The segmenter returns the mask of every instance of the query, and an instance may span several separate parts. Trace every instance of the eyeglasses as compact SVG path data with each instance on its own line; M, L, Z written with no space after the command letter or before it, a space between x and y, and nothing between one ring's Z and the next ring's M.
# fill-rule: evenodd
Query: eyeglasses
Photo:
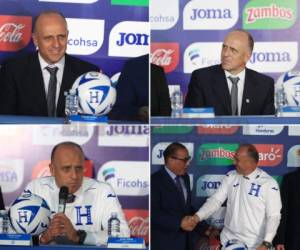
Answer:
M189 162L191 159L191 157L189 156L185 158L180 158L175 156L171 156L172 159L178 160L184 162L185 164Z

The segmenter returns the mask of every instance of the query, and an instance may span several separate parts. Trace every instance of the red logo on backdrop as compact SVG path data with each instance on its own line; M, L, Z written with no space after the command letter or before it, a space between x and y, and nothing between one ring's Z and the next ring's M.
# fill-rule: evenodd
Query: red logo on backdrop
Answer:
M28 16L9 16L4 15L0 16L0 51L17 51L27 46L30 41L32 30L31 32L32 26L32 17Z
M39 161L34 167L32 171L32 179L34 179L47 176L51 176L50 170L49 168L50 160L41 160L43 161ZM93 162L90 160L85 160L85 171L84 176L92 178L93 176Z
M200 134L215 134L226 135L230 135L236 133L239 128L239 126L220 125L204 125L202 126L197 126L197 133Z
M259 162L258 166L275 166L280 164L283 159L283 145L281 144L254 144L254 145L259 153Z
M165 72L167 73L173 71L177 66L179 62L179 43L151 43L151 61L152 63L163 67Z
M131 232L131 236L136 237L140 237L144 238L146 244L150 243L149 242L149 212L148 210L128 209L124 209L125 216L129 226Z

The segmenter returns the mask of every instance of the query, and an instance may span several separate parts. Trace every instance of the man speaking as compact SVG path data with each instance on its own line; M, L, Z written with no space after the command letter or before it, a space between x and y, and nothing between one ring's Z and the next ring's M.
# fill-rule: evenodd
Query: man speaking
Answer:
M34 180L28 184L25 190L42 197L47 203L51 211L55 213L46 231L40 235L40 244L49 244L53 242L60 243L63 235L68 243L94 245L102 245L107 243L108 235L108 222L112 213L116 214L120 222L120 237L130 237L130 231L123 214L121 206L116 195L110 185L83 176L84 174L84 154L81 148L78 144L71 142L62 142L54 147L51 154L51 162L49 166L52 176L40 178Z
M67 23L64 16L60 13L55 11L44 11L36 18L32 37L34 44L39 51L21 58L16 58L8 61L3 64L0 70L0 114L41 116L60 117L66 116L64 115L65 102L64 91L69 90L78 76L90 71L98 71L97 66L68 55L66 53L68 34Z

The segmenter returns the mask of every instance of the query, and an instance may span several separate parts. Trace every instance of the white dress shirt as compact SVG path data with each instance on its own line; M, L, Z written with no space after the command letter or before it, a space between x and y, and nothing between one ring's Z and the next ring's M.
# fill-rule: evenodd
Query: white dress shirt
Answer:
M239 81L237 82L238 90L238 115L241 115L241 109L242 105L243 93L245 81L245 75L246 71L244 68L244 70L239 73L240 74L234 75L230 74L229 72L225 70L225 74L228 86L229 92L230 93L231 93L232 83L229 77L233 77L234 78L239 77Z
M263 170L257 168L254 172L247 176L240 175L234 170L229 172L224 178L220 186L217 190L196 213L201 220L205 220L213 213L218 210L227 198L227 205L224 224L224 227L221 233L221 241L223 246L229 240L236 239L246 244L249 249L255 249L264 241L272 242L277 230L280 220L281 201L279 188L277 182Z
M65 56L59 61L57 63L49 65L41 56L39 52L38 55L38 56L40 64L44 82L44 85L46 97L47 97L48 91L48 87L50 78L50 74L46 68L47 66L52 67L58 67L58 70L56 74L57 79L56 98L56 108L57 106L57 105L59 97L60 89L62 82L64 68L65 62Z

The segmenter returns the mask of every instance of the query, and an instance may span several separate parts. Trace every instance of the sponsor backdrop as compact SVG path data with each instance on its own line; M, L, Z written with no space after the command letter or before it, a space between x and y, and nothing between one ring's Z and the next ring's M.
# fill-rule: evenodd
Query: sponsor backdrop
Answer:
M225 174L230 170L234 169L233 162L234 153L240 144L245 143L251 143L255 145L259 152L259 166L277 180L280 185L283 176L287 172L296 170L300 165L300 126L256 125L233 126L219 125L205 125L203 126L168 126L152 127L151 136L151 159L152 167L151 172L155 172L164 164L163 159L163 150L172 142L177 141L183 143L187 148L192 159L190 166L188 171L191 179L192 191L196 198L193 203L197 209L207 198L214 193L219 186ZM207 221L216 227L222 227L225 208L222 208Z
M5 58L14 56L31 51L36 51L31 39L32 27L34 21L34 17L44 10L58 10L64 14L67 19L69 31L68 47L67 53L74 55L97 65L106 74L111 77L120 72L125 61L130 57L134 57L148 53L149 43L148 4L148 0L25 0L0 0L0 64Z
M164 67L169 85L176 86L180 85L185 95L192 71L196 69L201 68L220 63L220 56L223 39L230 30L240 28L247 30L253 35L255 42L254 50L251 58L247 66L250 68L269 75L277 80L278 76L284 72L294 69L300 70L300 65L298 61L298 45L300 38L298 34L300 27L300 21L298 17L299 0L288 0L284 1L278 0L253 0L249 1L245 0L228 0L224 1L214 0L207 1L201 0L170 0L163 2L159 0L151 0L150 4L151 44L151 61Z
M111 184L118 196L130 227L132 235L142 237L148 242L148 231L149 211L148 207L149 189L149 126L145 125L108 125L104 126L78 125L37 125L31 126L9 125L1 125L0 130L0 185L4 194L4 201L7 207L19 196L29 181L35 178L50 175L48 165L50 162L50 154L53 146L62 141L72 141L82 145L86 158L86 171L85 175L101 181L105 181Z

